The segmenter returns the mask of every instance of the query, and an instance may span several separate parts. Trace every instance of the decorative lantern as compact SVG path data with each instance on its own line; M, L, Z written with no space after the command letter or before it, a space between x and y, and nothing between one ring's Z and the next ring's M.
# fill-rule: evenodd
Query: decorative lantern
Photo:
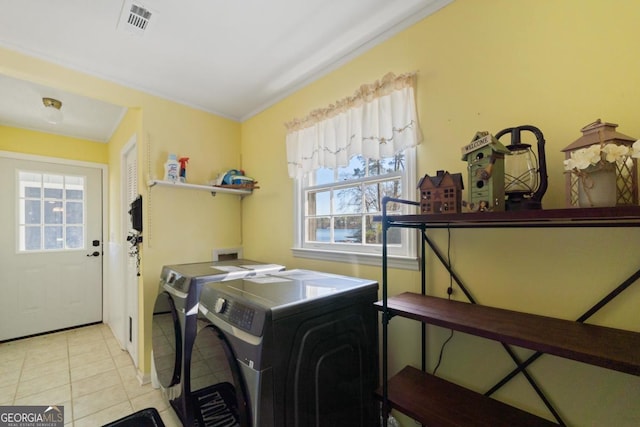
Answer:
M616 131L618 124L603 122L599 119L594 122L581 128L582 136L571 144L562 150L565 154L565 160L572 159L572 153L597 145L601 147L602 152L606 151L605 147L610 144L626 147L631 153L631 147L636 139ZM611 191L615 191L615 205L638 205L637 159L629 155L625 155L612 162L611 166L615 171L615 184ZM573 173L566 173L566 190L565 194L567 207L585 207L581 201L581 187L584 183L588 168L579 174Z
M511 142L506 147L511 155L505 158L505 209L509 211L542 209L542 200L548 185L545 150L544 149L545 142L543 134L538 128L528 125L504 129L496 134L496 140L507 134L511 134ZM532 145L522 142L522 132L528 132L533 134L537 141L537 156L532 150Z
M467 161L469 189L469 205L471 211L505 211L504 174L504 156L510 153L508 149L489 133L484 131L476 134L471 142L462 148L462 160Z

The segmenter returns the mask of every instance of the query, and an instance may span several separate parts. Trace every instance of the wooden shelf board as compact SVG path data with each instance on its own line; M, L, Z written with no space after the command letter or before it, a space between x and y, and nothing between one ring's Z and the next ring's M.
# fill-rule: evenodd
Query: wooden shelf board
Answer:
M411 226L431 228L443 227L456 228L511 227L585 227L606 226L610 227L633 226L640 226L640 206L619 206L615 207L595 208L577 208L496 212L468 213L454 213L419 215L387 215L387 220L390 225L401 226ZM374 221L382 221L382 216L375 216Z
M449 300L408 292L388 298L387 309L390 314L410 318L431 324L558 356L635 375L640 375L640 333L519 312ZM381 300L375 304L379 310L383 310L383 305Z
M556 426L557 424L444 380L421 371L408 365L388 381L388 399L390 406L408 415L423 424L433 427L475 426L482 427L499 427ZM376 394L382 399L382 392L380 388Z

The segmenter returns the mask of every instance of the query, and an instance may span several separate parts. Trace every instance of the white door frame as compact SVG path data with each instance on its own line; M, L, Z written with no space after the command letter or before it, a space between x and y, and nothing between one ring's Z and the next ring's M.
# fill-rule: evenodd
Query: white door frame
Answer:
M108 198L108 166L104 164L59 158L28 154L16 152L0 151L0 157L28 161L33 161L90 168L101 169L102 180L101 184L102 188L102 226L101 249L103 253L101 260L103 266L102 271L102 302L103 300L102 314L103 322L106 323L108 316L108 284L106 276L108 270L103 267L107 264L105 258L107 255L104 250L105 244L105 233L108 228L108 208L107 204Z
M123 242L122 259L122 279L120 282L125 287L121 290L123 295L124 325L125 348L129 353L137 369L138 366L138 352L139 334L138 325L139 321L138 310L138 284L136 279L135 286L129 286L130 279L135 272L130 271L130 261L129 250L130 244L122 235ZM130 202L127 196L128 184L127 157L133 150L137 150L137 135L134 133L129 140L121 150L120 154L121 176L120 180L121 202L121 211L120 228L122 233L128 233L129 230L130 216L128 207Z

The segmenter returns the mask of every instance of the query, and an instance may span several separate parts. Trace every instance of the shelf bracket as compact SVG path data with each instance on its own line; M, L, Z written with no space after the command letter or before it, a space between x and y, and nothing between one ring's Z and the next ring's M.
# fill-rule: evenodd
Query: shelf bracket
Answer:
M382 322L387 325L388 325L391 319L396 316L392 313L387 311L382 310Z

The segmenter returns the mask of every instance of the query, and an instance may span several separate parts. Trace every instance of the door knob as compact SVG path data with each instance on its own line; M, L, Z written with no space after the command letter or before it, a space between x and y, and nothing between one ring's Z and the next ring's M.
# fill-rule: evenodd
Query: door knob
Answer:
M99 251L95 251L90 254L85 255L88 257L96 257L100 255L100 252Z

